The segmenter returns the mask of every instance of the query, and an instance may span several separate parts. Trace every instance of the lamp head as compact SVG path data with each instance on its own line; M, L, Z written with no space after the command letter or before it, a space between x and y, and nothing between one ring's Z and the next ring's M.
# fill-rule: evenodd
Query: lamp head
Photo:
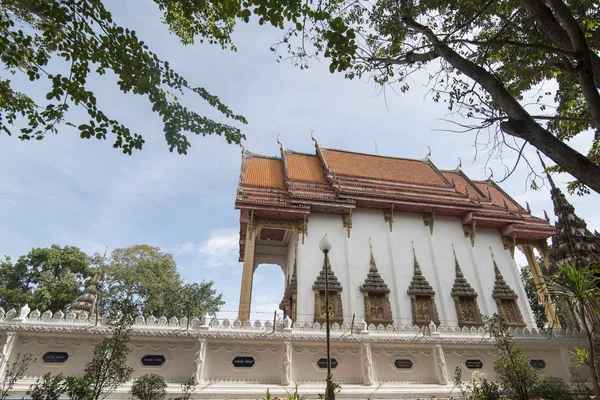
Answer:
M323 238L320 240L319 244L319 248L323 253L327 253L331 250L332 246L330 242L327 237L327 234L325 234Z

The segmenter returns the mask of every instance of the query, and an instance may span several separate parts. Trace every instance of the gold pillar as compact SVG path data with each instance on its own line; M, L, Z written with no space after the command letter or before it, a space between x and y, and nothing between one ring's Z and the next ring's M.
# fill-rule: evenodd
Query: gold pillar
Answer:
M520 250L524 253L527 259L529 267L541 301L544 306L545 311L549 324L557 327L561 327L557 319L554 305L547 295L545 288L539 285L543 282L543 276L541 272L540 267L534 254L533 249L530 245L519 245Z
M256 238L260 231L260 227L255 227L252 217L247 226L246 239L244 255L242 278L240 296L238 315L238 319L243 322L250 320L250 312L254 266L255 250Z

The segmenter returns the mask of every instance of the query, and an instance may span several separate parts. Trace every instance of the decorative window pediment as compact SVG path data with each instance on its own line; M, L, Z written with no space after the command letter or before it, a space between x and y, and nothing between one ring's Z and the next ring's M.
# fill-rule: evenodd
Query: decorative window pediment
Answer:
M328 260L328 267L326 273L325 262L321 271L314 283L313 288L315 300L314 317L314 322L325 323L326 321L326 300L325 277L327 273L328 284L330 316L329 318L330 324L337 323L342 324L344 320L343 315L343 311L341 295L342 287L332 270Z
M505 281L496 263L491 247L490 248L494 267L495 279L494 288L492 292L492 297L495 299L500 317L502 317L507 325L515 327L524 327L526 326L517 303L518 296L516 294Z
M454 301L458 319L458 325L461 327L483 326L483 320L478 306L477 299L478 294L476 292L467 281L463 274L454 249L454 245L452 245L455 261L455 278L451 293L451 295Z
M413 276L407 292L411 299L411 305L413 321L413 324L419 326L428 325L432 320L437 326L440 323L437 309L434 300L435 292L429 283L423 275L417 259L413 241L414 271Z
M284 313L284 318L289 317L294 323L296 320L297 296L297 261L295 257L294 262L292 276L285 290L284 295L279 307Z
M393 320L389 295L390 291L383 279L378 271L374 257L371 241L370 246L371 258L369 272L365 281L359 288L363 295L364 300L365 320L368 324L380 325L393 324Z

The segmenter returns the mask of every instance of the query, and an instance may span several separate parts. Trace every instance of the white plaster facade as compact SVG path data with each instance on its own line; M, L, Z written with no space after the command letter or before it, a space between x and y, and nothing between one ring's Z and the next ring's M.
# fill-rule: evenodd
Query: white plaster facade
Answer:
M184 321L138 317L133 329L132 342L128 364L135 369L134 377L146 373L158 373L167 379L169 394L178 394L182 382L194 375L198 382L193 398L212 399L238 398L247 399L262 398L268 389L273 394L283 395L298 382L301 393L313 396L323 392L326 369L318 368L318 360L325 357L325 333L322 325L299 321L292 326L290 319L275 323L258 321L243 323L239 321L195 319L188 324ZM408 326L368 327L364 324L351 325L332 326L332 357L338 361L333 371L334 380L343 386L338 398L420 398L434 396L445 398L457 393L451 382L454 370L458 365L467 379L476 370L494 378L493 363L496 351L483 329L429 326L424 329ZM2 368L20 353L31 353L38 359L29 369L25 378L16 384L13 396L21 398L32 383L47 372L81 376L87 362L91 359L93 348L110 330L103 322L85 318L75 319L74 314L42 317L35 311L17 321L9 312L0 322L0 344L10 344L2 347ZM585 344L585 337L580 333L555 330L552 336L536 329L525 328L512 331L520 347L533 359L543 360L547 365L539 373L568 378L569 352L574 348ZM43 355L49 351L66 352L69 360L60 364L43 364ZM143 366L140 359L146 355L161 355L165 357L164 365L156 367ZM234 357L253 357L254 363L250 368L236 368L233 364ZM128 398L129 382L109 397L116 399ZM466 360L480 360L483 368L475 370L466 368ZM397 359L407 365L411 368L396 368Z
M499 269L507 283L518 296L518 305L527 326L533 328L535 323L519 274L518 268L509 250L505 250L498 230L487 228L477 229L474 245L465 237L460 219L449 217L435 217L433 235L420 214L394 212L392 230L380 210L357 209L353 211L350 238L340 215L312 213L308 221L308 234L303 241L297 240L298 321L313 321L314 303L313 284L323 266L323 256L317 244L326 233L333 247L329 254L332 269L342 286L342 298L345 322L351 322L354 314L356 323L362 321L365 315L362 294L359 290L369 271L370 255L369 238L372 242L374 255L379 272L391 291L390 298L394 323L400 325L412 325L411 303L407 291L413 275L413 245L423 274L436 292L435 300L439 314L441 324L447 326L459 326L453 299L450 294L455 277L455 264L452 246L453 244L464 276L479 295L477 299L482 314L489 316L498 312L492 293L495 279L491 248ZM294 255L295 241L291 241L283 270L287 272L285 281L289 281Z

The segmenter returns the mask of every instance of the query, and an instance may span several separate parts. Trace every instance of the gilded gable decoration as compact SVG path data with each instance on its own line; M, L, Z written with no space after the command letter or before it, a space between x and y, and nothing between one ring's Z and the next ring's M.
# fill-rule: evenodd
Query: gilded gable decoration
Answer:
M296 321L297 309L297 252L294 261L293 270L291 278L285 290L284 295L279 307L284 313L284 318L288 317L294 322Z
M468 282L463 274L453 245L452 246L455 262L455 277L454 284L452 288L451 295L454 301L458 319L458 325L461 327L483 326L483 320L478 306L477 299L478 295Z
M495 281L492 296L496 302L499 314L504 320L507 325L511 326L522 327L526 327L522 315L517 303L518 296L505 281L498 267L491 247L490 250L493 262L495 275Z
M512 237L504 236L501 237L504 249L506 250L510 250L511 256L514 260L514 256L516 244L516 238L514 234Z
M332 270L331 265L328 258L327 276L328 280L330 314L329 319L331 324L336 322L342 324L344 320L341 293L343 288ZM326 305L325 278L326 274L325 261L323 267L313 285L314 297L314 322L325 323L326 321Z
M434 300L435 292L429 283L423 275L418 262L413 241L414 273L407 292L410 297L413 320L413 324L419 326L428 325L432 320L437 326L440 323L437 309Z
M389 224L389 228L390 232L392 232L393 220L393 213L394 207L392 204L391 209L387 210L383 210L384 220L386 222Z
M364 300L365 320L368 324L380 325L393 324L393 320L389 296L390 290L379 273L375 261L371 239L369 239L370 251L371 256L369 272L365 281L359 288L363 295Z
M342 214L343 226L343 227L347 229L347 235L349 239L350 237L350 233L352 226L352 210L350 210L348 214Z
M470 238L471 245L473 248L475 243L476 227L476 220L474 220L472 224L464 224L462 225L463 231L465 238Z
M432 210L432 212L423 212L422 215L424 223L424 225L429 227L430 231L430 234L433 235L434 225L434 220L435 210Z

